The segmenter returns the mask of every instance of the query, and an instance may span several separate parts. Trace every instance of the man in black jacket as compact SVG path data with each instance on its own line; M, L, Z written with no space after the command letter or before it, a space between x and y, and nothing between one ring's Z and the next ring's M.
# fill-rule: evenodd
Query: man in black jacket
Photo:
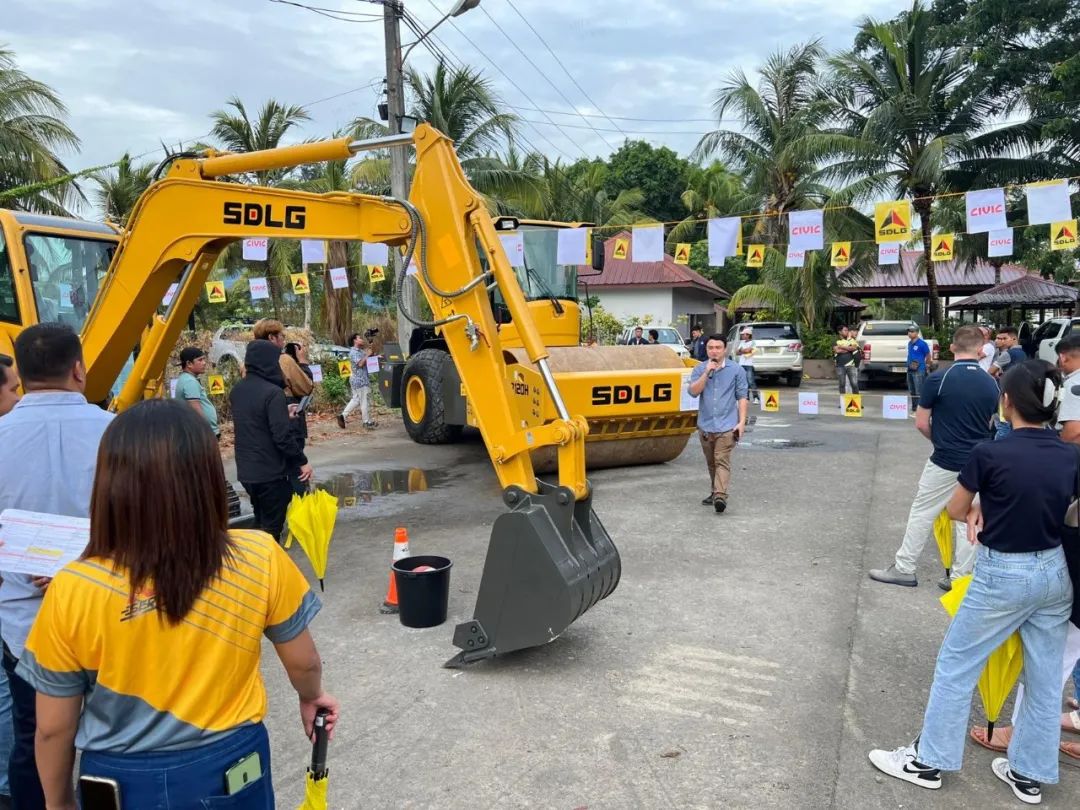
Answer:
M299 469L299 481L309 481L313 471L304 454L298 433L292 429L290 414L284 391L284 380L279 363L280 348L266 340L255 340L248 344L245 357L246 376L233 387L230 396L235 435L235 456L238 478L251 499L255 520L255 527L268 533L280 542L286 510L294 492L288 476L290 470Z

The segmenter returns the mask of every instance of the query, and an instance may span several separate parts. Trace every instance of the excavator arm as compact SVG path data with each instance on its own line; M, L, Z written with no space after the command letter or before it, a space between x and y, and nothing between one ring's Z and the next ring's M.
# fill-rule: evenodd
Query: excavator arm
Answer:
M496 520L478 595L475 618L457 627L453 641L462 651L450 664L461 664L550 641L591 606L614 591L620 576L619 554L591 507L591 490L585 476L586 419L568 413L548 364L548 353L482 200L466 179L450 140L425 124L413 133L364 141L341 139L243 154L176 159L163 179L151 185L135 207L83 331L89 399L103 401L133 347L143 338L137 363L113 406L119 410L138 402L155 383L222 250L234 240L255 237L378 241L404 250L434 317L425 324L417 313L401 312L410 322L439 328L453 359L511 510ZM351 193L317 194L239 184L218 179L229 175L347 158L363 150L408 147L416 147L416 168L410 201ZM502 345L488 294L495 286L502 295L532 368L523 368ZM557 448L559 485L540 482L534 473L529 451L550 446ZM180 286L164 317L154 318L161 299L174 281ZM408 277L404 272L398 278L398 301Z

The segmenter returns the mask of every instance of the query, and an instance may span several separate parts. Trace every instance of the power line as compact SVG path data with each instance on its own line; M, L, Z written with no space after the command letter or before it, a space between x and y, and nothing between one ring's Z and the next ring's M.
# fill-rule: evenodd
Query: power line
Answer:
M307 10L322 16L339 21L357 23L372 23L383 20L381 14L344 11L308 5L290 0L267 0L272 3L287 5Z
M649 130L626 130L620 129L616 130L608 128L601 128L597 131L612 133L617 132L627 135L633 134L640 135L691 135L697 137L701 137L702 133L697 131L677 131ZM574 124L564 123L556 126L578 129L589 129L597 132L595 127L589 126L590 127ZM549 125L545 121L535 121L523 118L519 120L529 123L544 125Z
M586 99L594 108L598 110L605 119L620 131L619 125L610 117L603 113L599 105L591 98L586 90L576 80L540 33L522 13L512 0L507 0L509 5L528 27L544 46L548 52L579 91L584 95ZM583 119L590 116L580 115Z
M520 46L491 15L481 4L480 9L489 20L499 31L503 36L540 75L569 106L574 106L568 97L554 83L547 74L542 70L536 64ZM612 151L616 149L585 117L581 118Z
M621 116L610 116L606 114L593 114L589 113L539 109L534 107L505 105L520 111L537 112L543 112L554 115L573 116L592 118L603 118L609 120L638 122L645 123L741 123L736 119L696 118L644 118Z

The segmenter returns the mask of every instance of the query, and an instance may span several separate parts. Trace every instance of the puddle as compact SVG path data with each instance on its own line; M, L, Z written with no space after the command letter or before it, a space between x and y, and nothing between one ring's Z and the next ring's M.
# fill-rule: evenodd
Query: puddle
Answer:
M324 480L317 481L315 486L338 498L340 507L350 508L372 503L375 499L396 495L410 495L422 493L443 486L451 476L444 470L427 470L416 468L401 469L361 470L338 473Z
M823 446L823 442L812 440L793 440L777 438L778 439L763 439L752 442L753 446L775 449L798 449Z

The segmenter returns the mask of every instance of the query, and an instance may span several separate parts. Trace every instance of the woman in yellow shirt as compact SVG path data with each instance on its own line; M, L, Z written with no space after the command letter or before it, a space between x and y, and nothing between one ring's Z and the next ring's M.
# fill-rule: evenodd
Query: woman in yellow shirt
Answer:
M89 546L81 559L62 570L50 584L17 671L37 689L37 764L49 809L76 808L72 784L75 748L81 750L80 779L115 780L123 808L273 808L268 737L263 723L268 698L259 671L261 636L269 637L299 696L301 720L309 737L319 708L329 710L328 728L337 720L338 702L321 689L321 662L307 626L321 606L304 577L274 539L261 532L229 531L225 479L217 443L205 420L178 402L156 400L143 403L118 416L103 435L92 496ZM111 780L93 786L111 791Z

